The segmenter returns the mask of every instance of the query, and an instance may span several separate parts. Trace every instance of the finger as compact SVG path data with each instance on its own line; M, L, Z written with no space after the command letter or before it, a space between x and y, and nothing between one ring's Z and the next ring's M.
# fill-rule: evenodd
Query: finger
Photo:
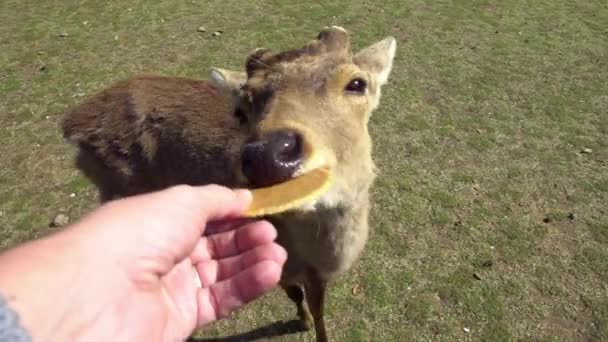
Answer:
M245 225L254 221L253 219L245 218L236 218L238 219L225 220L208 222L204 234L206 236L212 235L232 230Z
M245 189L237 190L232 190L224 187L213 185L207 185L209 186L196 187L194 188L196 195L200 199L200 203L204 203L202 215L205 217L206 221L212 221L230 217L237 217L245 210L252 200L252 195L250 191Z
M277 231L268 221L256 221L237 229L203 238L196 245L191 255L191 259L193 264L206 260L226 258L240 254L259 245L265 244L274 241L277 236Z
M164 191L162 194L174 203L179 202L181 206L185 206L191 214L196 220L196 228L199 229L199 237L203 232L207 222L240 217L241 213L248 207L251 201L251 191L243 189L239 190L234 190L221 186L215 185L195 186L179 185Z
M210 260L195 264L195 268L198 273L202 286L206 287L234 276L252 266L263 261L269 260L281 265L284 264L287 258L287 253L283 247L275 243L268 243L256 247L240 255L220 260Z
M266 260L256 264L231 278L215 284L207 288L200 288L197 295L198 311L198 325L199 327L226 316L231 312L251 301L275 287L279 283L282 266L273 261Z

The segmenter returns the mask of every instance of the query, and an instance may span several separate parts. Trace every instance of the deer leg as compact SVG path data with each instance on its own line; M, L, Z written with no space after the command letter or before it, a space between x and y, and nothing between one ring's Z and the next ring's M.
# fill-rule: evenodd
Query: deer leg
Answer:
M304 301L304 295L303 291L301 287L296 285L284 285L283 288L288 296L297 306L297 312L298 316L303 323L306 330L312 328L313 321L309 310Z
M324 300L327 283L326 281L322 279L317 271L313 269L309 269L306 276L305 285L306 297L308 305L313 316L317 342L327 342L327 338L324 320Z

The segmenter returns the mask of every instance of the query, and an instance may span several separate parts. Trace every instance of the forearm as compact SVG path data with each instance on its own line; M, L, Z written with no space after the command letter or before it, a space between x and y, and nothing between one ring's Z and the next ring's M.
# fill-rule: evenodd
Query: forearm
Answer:
M53 336L67 336L77 329L78 323L74 323L74 318L78 319L78 314L71 312L77 305L75 295L75 287L83 281L78 279L77 258L79 246L70 236L71 232L63 232L49 237L29 242L20 246L0 254L0 294L4 297L6 304L16 312L20 319L21 326L26 329L34 340L40 340L51 341ZM68 320L67 316L76 316Z

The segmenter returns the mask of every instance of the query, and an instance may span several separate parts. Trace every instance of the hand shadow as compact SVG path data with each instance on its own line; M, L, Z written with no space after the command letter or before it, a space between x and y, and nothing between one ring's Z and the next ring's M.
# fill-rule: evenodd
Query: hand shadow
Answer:
M307 330L304 324L301 320L291 320L286 322L282 321L278 321L256 329L240 334L223 337L213 338L197 338L191 337L185 342L238 342L253 341L265 338L270 338L307 331Z

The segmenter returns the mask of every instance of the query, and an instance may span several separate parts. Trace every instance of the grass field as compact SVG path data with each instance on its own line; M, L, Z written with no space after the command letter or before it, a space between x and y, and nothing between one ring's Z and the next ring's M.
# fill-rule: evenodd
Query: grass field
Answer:
M370 123L380 175L373 192L372 237L358 265L332 288L328 299L327 325L335 341L608 341L608 2L600 0L469 0L339 1L314 2L165 0L114 1L68 0L61 1L3 0L0 8L0 249L52 232L49 223L57 213L67 213L74 221L95 205L94 189L72 166L73 149L62 140L58 124L64 110L113 81L143 72L206 78L209 66L240 68L246 53L256 47L289 48L308 42L325 24L340 24L351 31L357 49L391 34L399 40L396 62L381 105ZM237 335L282 320L295 318L295 308L278 290L226 320L204 330L203 337ZM312 332L279 337L289 341L313 341ZM224 33L216 38L210 33L219 30ZM196 32L203 25L208 32Z

